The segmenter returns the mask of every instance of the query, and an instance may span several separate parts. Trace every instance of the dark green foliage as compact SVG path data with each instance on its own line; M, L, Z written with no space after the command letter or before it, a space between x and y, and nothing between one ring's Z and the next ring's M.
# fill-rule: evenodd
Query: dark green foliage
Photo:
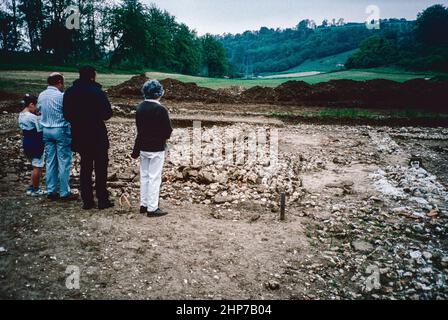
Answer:
M0 10L0 57L11 57L10 53L21 53L30 52L32 56L45 56L45 65L50 57L53 64L74 66L82 62L104 65L118 69L130 69L134 70L149 69L187 74L220 77L228 75L234 77L252 76L262 73L272 73L290 70L307 61L312 61L360 48L346 63L347 68L364 68L388 66L396 66L417 70L448 71L448 9L441 5L432 6L418 15L418 20L414 22L398 19L381 20L381 30L369 30L363 23L323 22L319 27L309 20L302 20L292 29L274 29L263 27L258 31L247 31L241 34L216 36L208 35L199 38L195 31L176 21L175 17L153 5L147 6L140 0L4 0ZM70 5L80 6L81 22L79 30L68 30L64 25L68 14L63 12Z
M337 54L358 48L362 41L372 36L390 33L395 34L399 32L404 34L411 29L412 23L405 20L391 19L383 22L382 30L369 30L363 23L353 23L330 25L326 20L318 28L311 28L312 22L308 20L302 20L295 29L275 30L262 27L259 31L233 35L225 35L220 38L228 52L228 57L236 72L241 74L250 75L261 73L286 71L295 67L310 59L317 59Z
M195 31L191 30L184 24L177 23L175 17L153 5L148 7L140 0L123 0L119 2L108 0L7 0L6 10L0 10L0 50L4 52L0 57L11 57L10 52L20 53L32 52L34 56L52 57L52 63L60 65L66 64L75 65L83 61L102 65L106 62L115 69L125 68L134 70L146 68L197 75L223 76L227 74L228 67L225 49L221 43L211 36L198 37ZM81 21L79 30L68 30L65 25L68 14L64 10L71 5L79 6ZM20 40L16 35L21 35Z
M227 73L228 67L226 61L226 53L224 48L222 44L211 35L207 34L202 39L202 44L204 52L204 59L206 70L206 74L213 77L219 77L224 75Z
M124 63L134 67L140 66L160 70L173 71L186 74L203 74L209 76L224 76L227 71L227 64L225 50L222 44L209 35L200 38L184 24L177 23L175 17L153 5L148 8L136 0L125 0L121 5L112 9L107 17L110 27L112 40L118 44L112 55L111 66Z
M411 33L399 36L396 34L384 34L380 37L373 37L366 40L362 43L358 52L348 59L346 66L348 68L364 68L396 65L397 66L413 70L427 70L448 72L448 9L441 5L435 5L420 13L413 29Z
M111 65L117 64L125 61L131 65L140 65L144 63L145 56L147 49L147 45L149 41L148 37L149 35L146 31L146 17L143 13L143 6L138 0L124 0L122 5L111 9L107 18L110 28L110 35L111 39L116 46L111 59Z
M21 0L19 4L19 9L23 14L23 18L26 23L26 29L29 39L30 49L33 53L40 49L42 42L41 42L44 25L43 24L44 20L43 5L42 0Z
M202 64L202 55L203 53L200 39L197 38L195 33L190 30L185 24L181 24L175 29L174 36L174 47L173 68L180 73L185 74L199 74L201 70ZM225 63L225 56L224 61Z
M360 50L347 60L346 67L349 68L355 67L362 68L370 68L388 65L396 61L398 56L398 49L393 41L383 37L375 36L365 40L361 43Z
M12 39L10 39L11 31L13 29L12 22L13 20L12 15L6 12L0 11L0 49L3 51L8 51L13 49L12 46Z
M448 45L448 9L442 5L435 5L428 8L424 11L418 15L418 18L416 23L415 34L417 40L422 43L429 45Z

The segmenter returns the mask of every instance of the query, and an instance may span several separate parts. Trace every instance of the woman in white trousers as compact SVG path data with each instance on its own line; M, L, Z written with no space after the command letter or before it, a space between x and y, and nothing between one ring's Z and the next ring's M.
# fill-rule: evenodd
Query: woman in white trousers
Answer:
M156 80L152 80L145 83L142 90L145 100L137 108L136 117L137 135L132 155L134 159L140 158L140 188L141 202L140 213L145 214L149 217L158 217L166 215L167 212L159 208L160 189L162 181L162 175L165 157L166 144L167 140L171 137L172 129L168 111L165 107L161 105L160 100L164 94L163 86Z

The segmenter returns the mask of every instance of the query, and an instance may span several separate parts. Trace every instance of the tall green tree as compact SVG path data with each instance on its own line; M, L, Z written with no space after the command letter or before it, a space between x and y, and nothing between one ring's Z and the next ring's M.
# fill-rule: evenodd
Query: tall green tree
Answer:
M40 50L42 46L42 35L44 27L44 21L43 4L42 0L19 0L19 10L23 13L24 17L24 21L26 25L27 33L31 52L36 52Z
M148 40L147 47L146 64L151 67L156 69L165 68L171 68L175 52L173 44L173 35L175 34L177 27L174 17L167 12L161 10L154 5L153 5L148 9L147 16L147 24L146 28Z
M185 74L198 74L201 70L201 61L202 57L201 48L201 43L197 38L195 33L191 31L185 24L180 24L174 34L173 43L174 41L174 67L176 71Z
M42 36L42 48L45 53L52 54L54 57L55 63L60 64L64 64L67 60L74 49L73 36L76 32L76 30L68 30L65 23L66 18L65 11L67 7L75 3L71 0L46 0L44 3L44 15L47 19L45 25Z
M226 51L222 43L209 34L202 37L203 55L205 71L206 75L213 77L220 77L226 75L228 71L228 66L227 62Z
M8 12L1 10L0 13L0 49L5 52L9 50L10 46L9 36L12 29L12 18L10 14Z
M17 0L11 0L10 7L11 7L12 15L12 46L13 50L17 49L19 45L20 39L19 28L20 20L19 16Z
M148 39L148 35L146 31L147 25L147 17L144 11L145 9L139 0L124 0L121 5L112 9L108 18L108 22L110 27L110 35L115 48L111 61L111 66L123 62L127 62L136 65L140 65L144 63L147 50Z
M102 22L106 11L103 9L108 5L107 1L91 0L78 0L74 2L79 9L81 18L80 29L73 32L73 45L74 51L72 56L83 59L97 61L101 56L102 46L104 46L104 31Z
M33 53L43 53L37 57L45 57L46 63L65 64L79 63L83 61L108 61L110 66L149 68L195 75L203 73L218 76L224 75L228 72L227 55L221 43L211 36L201 38L186 25L177 22L175 17L154 5L146 6L139 0L5 0L7 5L1 6L0 17L0 50L9 52L14 51L27 50ZM66 26L66 20L71 12L67 12L67 8L74 5L80 9L80 28L69 30ZM274 31L266 28L267 34ZM9 53L2 57L12 57Z
M20 13L19 13L17 0L4 0L4 3L2 3L2 8L0 12L0 33L1 47L3 51L15 51L19 49L20 43L20 30L21 24Z
M448 9L442 5L435 5L428 8L421 13L418 14L418 18L416 22L415 31L415 35L418 41L428 45L448 45Z

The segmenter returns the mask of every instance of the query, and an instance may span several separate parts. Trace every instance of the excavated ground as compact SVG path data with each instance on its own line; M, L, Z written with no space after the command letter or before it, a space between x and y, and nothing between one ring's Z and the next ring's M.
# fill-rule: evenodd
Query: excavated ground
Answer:
M170 216L156 220L138 215L138 162L129 157L135 133L133 121L128 118L115 117L108 124L111 140L109 186L117 205L114 210L86 212L81 210L81 203L51 203L24 195L30 168L20 149L21 139L16 120L17 114L3 114L0 119L0 224L0 297L42 299L53 298L229 299L446 299L448 295L446 276L448 265L447 228L448 130L444 128L379 127L326 125L290 125L257 116L228 113L224 122L210 110L208 126L203 128L203 136L224 138L227 132L245 132L278 129L280 169L266 179L261 165L188 165L167 161L162 192L162 206L170 211ZM81 270L79 290L69 290L66 286L67 266L77 266ZM186 145L184 137L192 131L185 125L176 127L171 144L172 152ZM287 221L279 222L279 192L287 192ZM409 161L414 152L422 155L424 168L410 168ZM76 156L71 178L74 188L78 186L79 164ZM167 103L174 111L173 116L185 117L182 104ZM133 207L127 206L125 196Z

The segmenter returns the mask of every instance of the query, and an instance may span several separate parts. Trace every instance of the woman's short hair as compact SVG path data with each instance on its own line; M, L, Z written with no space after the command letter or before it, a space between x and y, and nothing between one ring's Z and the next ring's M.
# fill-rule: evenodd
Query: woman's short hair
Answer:
M145 99L156 99L161 98L164 94L165 93L164 89L162 85L159 81L155 80L149 80L143 85L142 90L143 95Z

